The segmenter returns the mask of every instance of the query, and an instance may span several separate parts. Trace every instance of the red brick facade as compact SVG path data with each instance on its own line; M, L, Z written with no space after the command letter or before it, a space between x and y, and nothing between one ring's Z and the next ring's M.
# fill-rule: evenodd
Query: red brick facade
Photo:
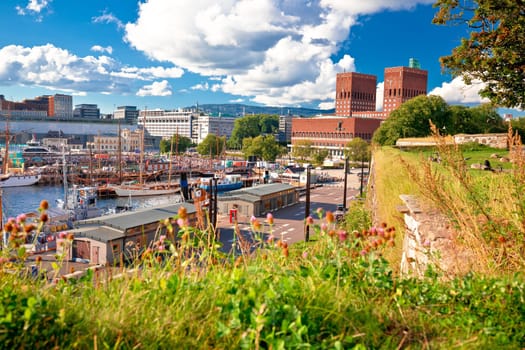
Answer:
M376 76L372 75L351 72L337 74L336 85L336 103L335 107L337 116L351 116L352 112L361 111L374 111L376 107L376 89L377 81Z
M363 118L335 117L317 117L313 118L292 118L292 134L291 139L292 145L296 145L298 141L308 141L312 142L312 146L317 149L325 149L329 151L329 155L334 156L343 156L343 151L347 143L351 141L354 137L359 137L365 140L370 141L374 132L379 126L382 120L381 119Z
M384 79L384 88L383 109L386 115L388 116L392 110L396 109L403 103L414 97L421 95L426 95L427 91L427 71L415 68L403 67L394 67L392 68L385 68Z

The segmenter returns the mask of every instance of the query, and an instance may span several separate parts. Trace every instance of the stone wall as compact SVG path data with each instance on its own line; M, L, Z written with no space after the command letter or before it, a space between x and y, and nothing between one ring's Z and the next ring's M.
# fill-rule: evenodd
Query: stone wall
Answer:
M469 271L473 263L472 255L465 249L460 248L454 238L454 234L448 219L436 209L422 203L416 197L409 195L401 195L404 206L398 209L404 214L405 228L405 233L403 241L402 256L400 270L402 276L422 277L430 265L442 273L445 278L461 275Z
M458 144L463 144L473 142L495 148L502 149L507 149L508 145L508 135L505 133L494 133L492 134L458 134L454 136L455 142Z

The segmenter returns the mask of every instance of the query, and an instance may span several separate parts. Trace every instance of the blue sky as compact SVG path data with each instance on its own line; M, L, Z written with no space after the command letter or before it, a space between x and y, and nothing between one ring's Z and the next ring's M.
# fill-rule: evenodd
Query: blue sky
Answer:
M132 105L142 109L171 109L209 103L237 103L287 107L334 108L336 74L345 70L377 75L378 96L382 96L384 67L406 66L410 57L418 59L424 69L429 71L429 93L442 95L449 104L479 104L481 100L477 93L479 87L466 87L460 78L455 79L441 72L439 57L448 54L468 34L465 27L444 27L431 24L434 0L141 0L1 0L0 6L0 92L6 99L18 101L46 94L63 93L73 95L73 104L90 103L98 104L102 113L111 113L115 106Z

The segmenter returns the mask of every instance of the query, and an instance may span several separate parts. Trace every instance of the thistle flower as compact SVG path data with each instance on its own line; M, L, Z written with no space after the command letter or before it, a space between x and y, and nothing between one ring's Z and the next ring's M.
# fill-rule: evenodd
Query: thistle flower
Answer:
M338 232L339 240L343 242L344 241L347 239L347 235L348 235L346 231L344 230L339 230Z
M178 211L178 216L183 219L186 219L187 217L187 209L183 206L181 206Z
M20 224L20 223L24 223L25 222L27 218L26 214L21 214L17 216L16 221L16 222Z
M335 218L333 213L331 211L327 211L326 214L326 221L331 224L335 222Z
M49 204L47 200L42 200L40 203L40 207L38 207L42 210L48 210L49 206Z
M46 223L49 219L48 215L46 213L42 213L40 217L40 221L44 223Z
M274 223L274 218L272 214L273 213L268 213L266 219L269 225L273 225Z
M306 223L307 225L311 225L314 224L314 219L310 216L309 215L306 219Z

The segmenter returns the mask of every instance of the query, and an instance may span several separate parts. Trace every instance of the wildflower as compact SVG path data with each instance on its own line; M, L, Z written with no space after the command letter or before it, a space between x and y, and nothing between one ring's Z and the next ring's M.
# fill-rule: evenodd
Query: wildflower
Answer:
M306 219L306 224L308 225L312 225L314 222L313 218L310 216L309 215Z
M250 219L250 223L252 224L257 221L257 218L256 217L252 215Z
M339 240L343 242L344 241L347 239L347 232L344 230L339 230L338 232Z
M42 262L42 256L36 256L35 261L37 264Z
M269 225L273 225L274 223L274 218L272 214L273 213L268 213L266 219Z
M166 239L166 235L160 235L159 239L160 243L164 243L164 242Z
M188 218L187 217L187 209L183 206L181 206L178 211L178 214L179 218L184 219Z
M49 218L47 214L46 213L42 213L40 217L40 221L44 223L46 223L47 222Z
M368 252L364 249L360 251L360 255L363 256L365 256Z
M308 253L309 252L305 251L302 253L302 258L305 259L308 257Z
M333 223L335 222L335 218L333 213L331 211L327 211L326 214L326 221L329 223Z
M40 209L43 210L48 210L49 206L49 204L47 200L42 200L40 204Z
M321 230L322 232L326 232L328 229L328 225L326 223L322 223L321 226Z
M177 220L177 224L179 227L183 227L187 226L187 222L186 220L182 218L178 218Z
M370 235L375 235L377 234L377 230L376 227L371 227L369 231Z
M73 241L74 239L74 235L73 233L69 233L66 235L66 239L69 241Z
M27 218L26 214L21 214L17 216L16 221L16 222L20 224L20 223L24 223L25 222Z
M285 247L283 247L283 255L286 257L290 256L289 255L289 251L287 246Z
M34 224L29 224L24 226L24 232L26 233L30 233L32 231L36 228Z
M380 237L384 237L385 235L385 231L383 227L381 227L377 229L377 235Z
M318 207L316 211L317 213L319 218L322 218L324 214L324 209L320 207L319 208Z
M261 223L256 219L256 220L252 222L252 227L253 225L254 230L259 231L261 227Z
M392 239L391 239L387 241L387 245L390 247L394 247L395 245L395 241Z
M59 239L65 239L66 237L66 232L60 232L58 236Z
M270 235L267 240L267 242L271 244L272 243L274 242L275 238L275 236L274 235Z
M427 239L423 242L423 246L428 248L428 246L429 248L431 244L429 240Z

